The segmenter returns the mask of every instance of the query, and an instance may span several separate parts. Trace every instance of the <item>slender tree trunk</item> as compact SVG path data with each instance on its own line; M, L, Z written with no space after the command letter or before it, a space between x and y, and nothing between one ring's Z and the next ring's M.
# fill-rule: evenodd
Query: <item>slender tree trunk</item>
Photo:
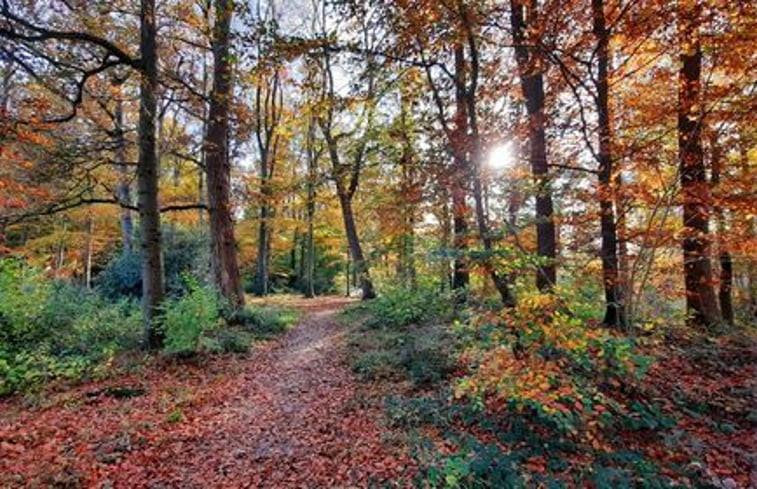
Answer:
M268 242L269 238L268 225L268 205L262 204L260 208L260 219L258 227L258 240L257 247L256 270L254 294L258 296L264 296L268 294L268 284L269 280L268 273Z
M306 290L305 295L309 298L315 297L315 250L314 229L315 209L317 166L317 158L313 147L314 143L314 122L311 118L309 122L307 138L308 170L307 192L306 215L307 227L306 248L307 248L305 269L306 279Z
M529 160L536 187L536 214L537 254L543 262L537 267L536 284L539 291L551 291L556 281L556 232L554 219L551 187L548 168L544 108L545 98L542 71L538 54L535 50L527 45L533 42L525 40L527 29L534 24L537 11L536 2L531 2L528 9L528 25L524 14L525 6L523 0L511 0L511 18L516 55L522 88L524 94L529 120L529 142L530 149Z
M445 194L442 201L441 208L441 238L440 247L446 257L446 251L450 249L450 238L452 234L451 223L450 200L448 195ZM453 286L452 276L450 272L450 262L448 258L443 258L441 261L442 274L441 275L441 291L444 292Z
M343 190L339 190L339 199L343 217L345 229L351 257L353 262L353 266L362 290L362 300L374 299L376 295L369 274L369 270L363 254L356 228L352 206L352 200Z
M458 43L454 51L455 64L456 106L454 139L452 143L454 161L451 182L452 209L453 219L453 238L455 253L452 286L453 290L462 290L468 288L470 280L467 257L468 241L468 218L469 210L467 202L467 184L469 173L466 155L467 125L467 113L465 99L465 69L464 54L462 44Z
M632 299L633 288L631 283L630 270L630 260L628 252L628 245L626 219L626 214L628 211L628 200L625 196L621 164L622 160L617 160L614 179L615 190L614 191L614 202L616 213L616 225L618 245L617 247L618 259L618 275L620 294L623 302L626 324L631 324L632 313L630 306Z
M258 82L255 95L256 111L256 135L260 158L260 217L258 233L258 252L256 266L255 288L254 293L260 297L268 294L271 242L273 217L275 210L272 204L273 191L271 187L271 181L273 177L277 158L279 137L276 131L279 123L283 101L279 74L275 73L263 90L262 81Z
M691 0L679 0L680 36L679 106L678 123L680 176L683 198L683 222L685 234L683 239L684 271L687 310L691 323L700 326L709 326L719 321L720 317L717 300L713 287L713 277L710 259L709 215L711 210L711 198L706 176L701 140L702 110L700 88L702 53L698 27L700 10Z
M350 297L351 287L351 259L349 247L349 243L347 246L345 266L345 276L346 288L345 297Z
M231 171L228 156L229 110L232 94L230 52L230 26L234 8L232 0L215 0L216 18L213 30L213 87L211 92L208 125L205 146L210 219L211 260L216 287L231 306L239 308L244 306L244 298L238 264L234 233L233 210L231 204Z
M488 256L484 259L484 266L495 286L505 307L512 307L516 306L516 300L510 289L506 276L499 274L492 262L494 247L490 233L488 219L484 202L484 190L482 182L482 168L483 150L478 126L476 100L479 72L479 58L477 44L467 17L467 12L461 12L467 32L467 37L470 54L470 82L468 88L457 95L463 95L467 110L468 123L470 136L466 137L466 144L472 163L473 194L475 203L475 211L478 233Z
M122 206L120 210L120 222L123 252L129 254L132 250L133 223L131 210L126 207L131 205L131 192L128 177L128 170L126 154L126 141L124 135L123 104L119 94L116 104L115 115L115 126L116 162L118 167L119 179L117 187L117 195L119 202Z
M399 246L399 270L400 279L405 286L416 287L416 272L414 255L415 251L415 232L416 210L418 203L415 187L416 183L416 172L414 168L413 148L410 133L412 129L408 122L409 112L408 94L402 89L401 109L402 145L402 152L400 158L401 175L402 175L401 185L402 217L402 228Z
M604 0L592 0L592 8L594 20L594 34L597 40L597 104L599 147L598 157L599 163L598 177L599 181L598 191L600 208L601 256L606 308L603 324L613 327L625 327L626 321L623 298L619 277L618 243L613 194L614 194L612 142L612 134L609 107L609 32L606 27Z
M139 143L139 158L137 170L138 193L140 220L140 241L142 265L142 282L143 286L142 303L144 323L144 337L146 348L155 349L162 347L163 333L156 323L156 318L165 292L161 240L160 214L158 198L158 183L159 175L156 142L157 92L158 86L155 0L141 0L141 30L140 41L141 63L140 86Z
M65 239L67 231L68 222L64 222L60 236L58 240L58 245L56 253L55 277L59 279L59 274L63 267L65 259ZM25 243L26 241L26 237L23 241Z
M726 242L726 236L727 225L726 218L723 208L718 202L713 207L717 229L717 245L720 270L718 298L723 320L730 325L734 325L734 314L732 298L733 280L733 267L732 258ZM713 199L717 200L721 181L722 169L722 155L716 132L712 131L710 141L711 171L711 182Z
M92 268L94 245L94 239L95 223L92 215L90 214L87 218L87 236L85 250L85 263L84 284L87 289L92 289Z

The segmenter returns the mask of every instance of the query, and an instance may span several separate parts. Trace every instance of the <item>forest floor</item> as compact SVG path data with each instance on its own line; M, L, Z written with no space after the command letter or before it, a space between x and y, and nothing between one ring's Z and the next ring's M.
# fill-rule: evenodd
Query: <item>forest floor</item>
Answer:
M171 487L194 488L217 487L366 487L413 476L413 462L400 448L387 441L393 438L382 425L381 398L367 394L344 362L344 328L335 316L349 301L343 298L326 297L312 300L294 300L290 305L304 309L304 316L295 328L280 339L256 345L250 354L207 356L191 360L154 359L133 372L39 397L33 402L19 398L0 401L0 487Z

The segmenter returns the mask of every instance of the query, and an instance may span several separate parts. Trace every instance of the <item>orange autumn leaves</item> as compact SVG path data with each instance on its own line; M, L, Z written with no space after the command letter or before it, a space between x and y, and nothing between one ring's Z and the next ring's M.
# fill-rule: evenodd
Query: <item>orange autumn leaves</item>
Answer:
M629 382L643 374L647 363L645 358L633 353L633 344L628 340L617 337L607 329L589 326L572 312L558 295L538 294L522 298L517 308L482 317L472 326L474 335L487 337L487 341L476 341L461 356L472 372L458 382L455 389L455 396L469 399L498 413L513 408L519 411L531 409L539 416L550 418L558 427L575 436L583 428L590 428L606 421L609 411L624 409L602 392L601 383L617 387L622 382ZM480 345L498 345L489 350Z

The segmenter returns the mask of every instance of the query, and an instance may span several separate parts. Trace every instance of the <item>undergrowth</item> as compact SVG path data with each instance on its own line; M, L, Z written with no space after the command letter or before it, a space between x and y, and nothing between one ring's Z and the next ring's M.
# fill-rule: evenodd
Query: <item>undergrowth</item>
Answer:
M515 309L452 311L450 298L427 291L398 290L349 312L349 320L360 325L353 327L350 344L352 368L367 380L412 381L413 389L386 388L393 393L385 399L386 423L402 433L420 469L414 482L417 487L514 488L544 487L649 488L674 487L710 487L691 460L678 457L676 462L656 458L644 448L649 441L674 453L680 442L675 418L647 388L647 373L654 360L633 338L593 325L591 304L575 307L575 299L567 300L560 295L525 294Z
M0 395L37 391L52 381L80 382L88 378L108 375L121 354L141 349L143 328L141 310L137 301L128 299L115 300L109 296L67 282L52 280L39 271L13 260L0 260ZM186 275L184 279L185 294L168 298L163 304L158 319L164 335L163 354L180 357L195 356L199 354L229 352L246 353L255 341L273 338L285 332L298 318L292 309L281 307L248 307L232 313L220 300L213 289Z
M434 385L448 378L457 367L449 332L445 325L450 320L452 312L451 302L427 289L415 291L404 289L394 289L382 294L379 298L349 309L346 314L350 321L360 323L359 327L352 330L349 339L350 349L354 352L351 356L351 368L365 380L386 380L399 381L408 380L417 386Z
M142 329L141 315L138 304L128 300L111 302L94 293L67 283L50 280L37 271L11 261L0 261L0 395L37 388L52 379L75 380L85 375L101 373L119 352L139 347Z

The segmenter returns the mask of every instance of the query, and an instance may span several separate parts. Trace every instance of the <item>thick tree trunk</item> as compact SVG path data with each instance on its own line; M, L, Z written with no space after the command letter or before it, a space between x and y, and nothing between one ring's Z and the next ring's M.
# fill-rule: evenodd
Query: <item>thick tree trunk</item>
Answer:
M141 0L141 13L140 18L141 28L140 43L141 63L140 86L139 137L139 155L137 171L138 193L140 220L140 241L142 265L142 281L143 287L142 302L145 346L150 349L156 349L162 347L163 335L155 320L164 296L164 280L161 241L160 212L158 198L158 166L156 141L157 93L158 86L156 32L155 0Z
M365 300L371 299L376 297L372 282L369 275L369 269L365 260L355 224L351 199L343 190L339 190L339 199L343 217L345 229L351 257L353 262L353 266L362 290L362 299Z
M597 40L597 103L599 148L598 154L599 164L598 178L599 182L598 192L600 208L601 256L606 307L603 324L613 327L625 327L626 323L625 309L619 277L618 243L613 194L615 189L613 178L612 134L609 107L609 33L606 27L604 8L604 0L592 0L592 8L594 20L594 34Z
M538 55L529 46L532 42L526 40L527 25L524 14L525 6L523 0L511 0L511 18L516 55L529 121L529 160L536 187L536 215L537 253L542 262L537 268L536 284L539 291L551 291L556 282L556 236L551 187L548 168L544 108L545 97L542 72L539 65ZM529 24L534 24L537 3L533 2L529 7Z
M716 296L713 287L713 277L710 260L709 216L711 209L710 189L707 183L701 142L702 108L700 95L702 54L698 25L700 9L687 0L679 0L680 36L679 106L678 123L680 176L683 198L683 222L685 235L683 239L684 271L687 310L691 323L700 326L709 326L719 321L720 315Z
M207 130L205 143L211 246L211 259L215 283L217 288L230 305L238 308L244 306L244 298L238 264L231 201L230 163L228 159L229 109L232 95L231 66L229 57L230 45L230 26L233 13L233 0L216 0L216 17L213 33L213 49L214 69Z

